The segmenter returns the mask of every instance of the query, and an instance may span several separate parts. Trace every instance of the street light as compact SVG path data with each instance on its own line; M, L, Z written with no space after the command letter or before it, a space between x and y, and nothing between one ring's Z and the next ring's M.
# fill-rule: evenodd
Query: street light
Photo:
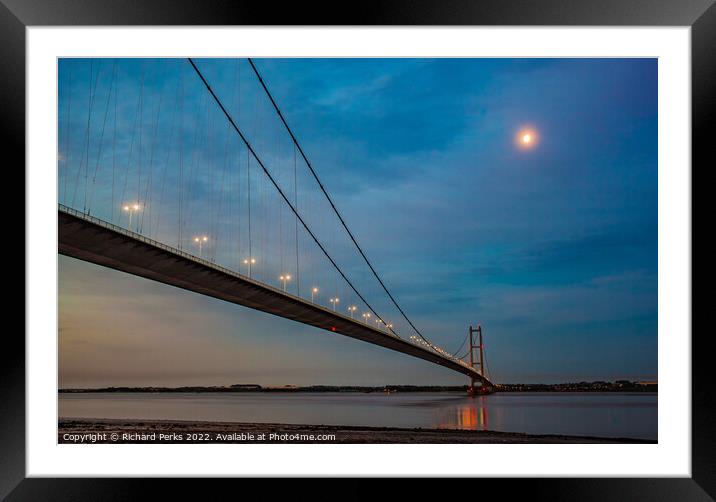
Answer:
M362 316L364 318L364 322L367 323L368 323L368 319L370 319L371 315L370 313L363 313Z
M283 291L286 292L286 285L287 281L290 281L291 277L290 275L282 275L278 278L282 281L283 285Z
M243 264L247 265L247 272L249 277L251 277L251 273L252 265L256 263L256 259L254 258L247 258L243 260Z
M202 255L202 250L203 244L207 242L209 237L205 236L194 236L193 241L199 245L199 256L201 259Z
M348 310L350 313L352 320L354 317L354 312L356 311L357 307L355 306L350 306L349 305Z
M132 231L132 219L133 213L134 213L140 210L141 206L137 203L134 203L130 204L126 204L123 206L123 210L128 213L129 217L128 229Z
M334 313L336 310L337 304L338 304L340 300L336 297L337 298L332 298L329 300L333 306Z
M318 288L317 287L313 287L311 290L311 300L312 304L314 301L314 297L317 292L318 292Z

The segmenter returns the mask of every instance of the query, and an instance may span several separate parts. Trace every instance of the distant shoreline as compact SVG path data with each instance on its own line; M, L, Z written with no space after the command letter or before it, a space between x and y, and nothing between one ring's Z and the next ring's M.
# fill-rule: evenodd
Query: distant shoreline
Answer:
M614 438L583 436L546 435L455 429L435 429L290 424L262 423L212 422L163 420L89 419L61 418L58 422L58 444L112 444L243 443L282 443L305 444L344 443L406 443L410 444L463 443L511 443L578 444L597 443L601 444L624 443L654 444L658 441L624 438Z
M326 392L365 393L428 392L467 392L468 386L425 386L403 385L367 386L330 386L326 385L265 387L255 384L235 384L228 386L201 386L157 387L153 386L135 387L72 388L64 388L58 389L58 393L245 393L249 392L268 393L309 393ZM499 384L494 387L496 392L631 392L658 392L658 384L650 382L635 382L623 380L614 382L602 382L604 381L553 384Z

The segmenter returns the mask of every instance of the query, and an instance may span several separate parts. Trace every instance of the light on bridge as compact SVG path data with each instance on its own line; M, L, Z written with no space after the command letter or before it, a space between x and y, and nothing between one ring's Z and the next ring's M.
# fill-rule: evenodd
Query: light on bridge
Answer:
M195 236L193 239L194 242L198 244L199 248L199 255L200 259L202 257L202 253L203 245L208 242L208 237L204 235L202 236Z
M124 205L122 209L126 212L128 213L129 220L128 222L128 226L129 230L132 230L132 218L134 213L139 211L142 207L137 203L129 203Z
M279 280L282 281L283 285L283 291L286 292L286 286L287 282L291 280L291 276L289 275L281 275L280 277L279 275Z
M256 259L250 257L245 259L244 258L243 262L247 267L247 273L249 277L251 277L252 265L256 264Z
M340 302L340 299L336 297L337 298L332 298L329 300L330 302L333 306L333 310L336 311L337 304Z
M311 290L311 302L313 303L315 298L315 294L318 293L319 289L317 287L313 287Z

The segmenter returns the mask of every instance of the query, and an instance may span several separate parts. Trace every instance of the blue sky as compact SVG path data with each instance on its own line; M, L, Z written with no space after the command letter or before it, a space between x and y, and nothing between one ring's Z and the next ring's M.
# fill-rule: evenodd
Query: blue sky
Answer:
M657 65L656 59L256 59L256 63L320 177L387 285L422 332L449 351L457 349L471 322L484 325L490 372L498 382L548 382L601 379L655 379L657 375ZM461 376L406 356L211 299L60 257L60 386L257 382L264 385L305 384L464 383ZM158 119L154 140L150 134L153 109L175 114L180 101L172 90L184 86L181 110L194 106L213 114L186 61L152 61L120 61L116 77L119 157L130 159L127 140L138 84L145 75L148 141L169 144L182 136L190 143L193 120L184 121L184 136L172 132L171 119ZM274 159L278 179L290 183L290 160L283 153L270 154L269 110L250 118L244 103L251 103L248 66L224 60L199 60L198 65L269 161ZM70 94L75 108L88 101L89 61L61 61L59 81L60 197L63 201L63 159L82 159L85 110L65 116ZM109 81L113 63L94 61L93 71L100 69L91 137L101 132L103 111L114 109ZM539 143L529 151L515 147L515 134L529 126L539 135ZM109 150L100 148L85 164L108 177ZM212 141L235 148L219 117L211 115ZM357 265L348 265L368 291L377 294ZM172 167L172 149L144 153L162 158ZM218 155L221 149L208 146L203 156ZM238 78L246 87L232 95ZM115 128L108 126L103 141L107 142ZM326 234L339 241L338 231ZM97 198L109 198L99 188Z

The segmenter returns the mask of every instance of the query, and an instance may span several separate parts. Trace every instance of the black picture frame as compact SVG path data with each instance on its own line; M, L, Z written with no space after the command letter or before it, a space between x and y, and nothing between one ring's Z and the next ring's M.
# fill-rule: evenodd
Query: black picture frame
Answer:
M274 4L225 0L146 0L140 1L92 0L0 0L0 121L5 154L14 153L14 162L5 161L5 167L16 169L25 162L25 28L29 26L148 25L456 25L691 26L692 116L692 165L701 164L703 169L716 165L711 136L714 129L714 105L716 101L716 7L713 0L493 0L427 0L370 2L325 6L321 4L287 3L278 7ZM557 500L713 500L716 496L716 422L707 371L710 356L706 332L692 337L692 477L655 479L566 479L480 480L471 482L484 493L486 488L497 488L501 497L512 498L517 491L530 494L530 498ZM0 371L0 497L9 500L126 500L149 495L148 480L25 478L25 345L17 330L5 330ZM341 498L365 498L374 494L372 482L349 479L340 488ZM186 480L157 480L163 490L181 490L185 497L197 492L204 500L208 492L201 488L190 487ZM242 485L248 490L261 490L267 486L244 480ZM305 483L293 480L290 490L294 498ZM426 496L433 489L429 483L419 483L421 492Z

